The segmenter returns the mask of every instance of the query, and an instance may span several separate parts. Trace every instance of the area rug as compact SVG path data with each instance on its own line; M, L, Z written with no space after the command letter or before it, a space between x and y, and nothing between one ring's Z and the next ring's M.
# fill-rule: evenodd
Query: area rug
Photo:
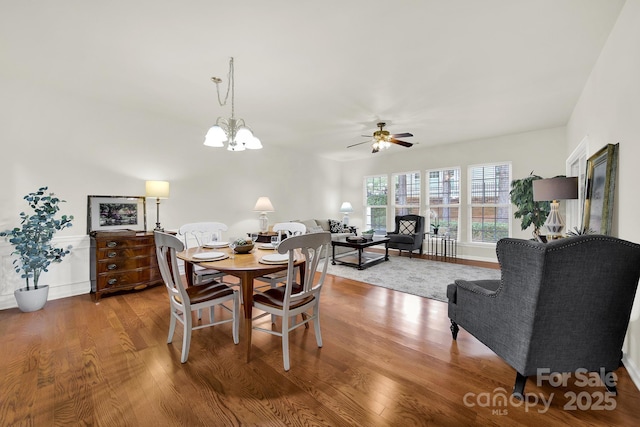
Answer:
M329 262L327 273L333 275L424 297L446 302L446 289L448 284L452 283L457 279L470 280L493 279L500 279L500 270L496 269L484 268L446 262L440 262L414 258L391 256L389 261L384 261L363 270L343 265L333 265Z

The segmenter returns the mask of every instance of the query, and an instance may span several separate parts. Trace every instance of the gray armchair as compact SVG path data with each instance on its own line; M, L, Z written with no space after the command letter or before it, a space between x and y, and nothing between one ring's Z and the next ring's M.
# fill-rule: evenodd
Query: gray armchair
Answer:
M448 286L448 314L451 321L451 330L455 341L460 326L487 346L517 371L513 394L522 398L527 377L537 374L538 367L560 373L575 373L580 367L590 372L610 373L619 367L621 362L621 351L640 274L640 245L612 237L597 235L586 235L556 240L546 244L533 241L508 238L498 241L496 250L501 269L501 281L470 281L458 280ZM616 393L615 385L603 380L610 392Z
M394 232L386 233L390 240L388 246L389 248L398 249L401 255L403 249L408 251L411 258L414 250L419 249L419 253L422 254L422 250L424 238L425 217L421 216L409 214L410 215L396 216L395 219L395 228ZM409 226L408 230L404 227L408 225ZM413 228L411 230L411 224L413 224Z

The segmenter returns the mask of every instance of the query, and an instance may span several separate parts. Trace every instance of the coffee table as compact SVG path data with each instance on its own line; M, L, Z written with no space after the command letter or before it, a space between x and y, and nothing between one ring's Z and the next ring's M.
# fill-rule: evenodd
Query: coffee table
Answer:
M348 241L346 237L334 240L332 240L332 266L337 263L356 267L361 270L382 261L389 261L388 250L389 237L375 237L371 240ZM336 246L346 247L351 248L357 251L357 256L351 252L336 256L335 251ZM385 254L364 251L365 248L383 244L385 247Z

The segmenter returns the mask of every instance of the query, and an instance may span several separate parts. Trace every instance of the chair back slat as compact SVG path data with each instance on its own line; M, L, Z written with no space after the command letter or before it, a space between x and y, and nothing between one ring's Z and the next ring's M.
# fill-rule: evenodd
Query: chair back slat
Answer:
M284 304L285 307L298 300L304 299L310 296L318 297L324 282L328 265L331 236L330 232L321 232L289 237L282 242L278 248L278 252L282 254L288 253L289 257ZM295 269L294 264L296 260L301 255L305 261L304 268L299 271L303 278L304 285L298 293L293 293L296 275L294 273ZM322 269L320 276L316 277L316 273L320 262L323 262Z
M181 304L189 305L189 299L183 284L179 271L176 253L184 250L185 246L178 238L172 235L162 232L155 231L154 236L158 266L161 276L169 294L169 298Z
M185 248L192 246L194 241L196 246L201 246L212 241L214 237L220 238L221 232L226 231L228 228L226 224L218 222L198 222L194 223L188 223L181 226L178 231L178 235L183 236L184 240Z
M284 222L282 223L277 223L271 228L275 232L282 232L282 231L286 232L288 238L289 237L298 235L302 235L306 233L306 227L304 224L297 222Z

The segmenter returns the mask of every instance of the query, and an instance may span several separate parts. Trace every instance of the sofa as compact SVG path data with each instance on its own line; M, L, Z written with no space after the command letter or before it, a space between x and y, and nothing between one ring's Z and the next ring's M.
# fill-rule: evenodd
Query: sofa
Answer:
M356 234L355 227L348 227L348 231L344 231L343 227L339 227L342 221L325 219L306 219L304 220L294 220L291 222L299 222L305 225L308 233L327 231L331 232L331 236L332 240L335 240L349 236L355 236ZM336 255L353 251L353 249L346 247L341 247L337 246L335 250Z

